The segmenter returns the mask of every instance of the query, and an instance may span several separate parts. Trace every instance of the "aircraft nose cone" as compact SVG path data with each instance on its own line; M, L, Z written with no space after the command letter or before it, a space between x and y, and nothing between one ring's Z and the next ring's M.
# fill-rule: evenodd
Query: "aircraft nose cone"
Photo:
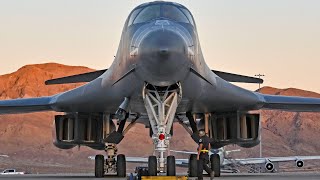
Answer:
M139 53L143 66L155 74L159 76L165 76L169 74L173 74L180 67L186 62L187 57L187 46L182 37L178 34L174 32L165 30L158 30L148 34L142 41L139 47Z

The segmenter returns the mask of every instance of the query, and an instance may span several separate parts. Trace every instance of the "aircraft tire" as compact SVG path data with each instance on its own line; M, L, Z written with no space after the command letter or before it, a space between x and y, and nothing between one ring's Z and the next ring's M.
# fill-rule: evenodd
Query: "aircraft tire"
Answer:
M126 162L125 155L121 154L120 154L118 155L117 156L117 163L116 161L117 165L116 163L117 167L117 176L120 177L126 177Z
M96 155L95 158L95 177L98 178L103 178L104 176L104 156L102 155Z
M148 168L149 176L157 176L157 160L156 156L149 156L148 161Z
M195 154L191 154L189 160L189 167L188 169L189 177L198 177L197 172L197 155Z
M173 156L168 156L167 159L167 176L176 176L176 168L175 157Z
M220 160L220 156L217 154L213 154L210 156L211 168L214 173L215 178L216 177L220 177L221 173Z

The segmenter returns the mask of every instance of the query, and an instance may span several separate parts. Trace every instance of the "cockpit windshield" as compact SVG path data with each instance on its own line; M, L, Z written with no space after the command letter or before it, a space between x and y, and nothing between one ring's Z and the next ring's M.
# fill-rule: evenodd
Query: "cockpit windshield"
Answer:
M179 22L189 23L189 22L185 14L180 10L176 7L172 5L163 5L162 8L162 17L163 17Z
M141 23L149 21L157 18L160 17L160 5L151 5L146 7L142 10L141 11L137 16L134 21L134 24L139 23Z
M194 22L192 16L188 10L181 6L181 7L176 5L170 4L155 4L151 5L147 5L143 7L135 9L131 14L128 23L129 26L133 24L135 24L147 22L156 19L169 19L177 22L188 23L194 25Z

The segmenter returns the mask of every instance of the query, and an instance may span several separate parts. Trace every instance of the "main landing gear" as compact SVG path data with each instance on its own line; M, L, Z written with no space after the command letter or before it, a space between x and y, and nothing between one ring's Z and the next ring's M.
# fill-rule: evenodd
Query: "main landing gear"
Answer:
M104 177L105 174L111 175L115 175L119 177L126 177L126 164L125 155L121 154L117 155L117 149L115 144L106 144L105 150L107 154L107 156L105 159L103 155L96 155L95 160L95 177L100 178Z
M216 177L220 177L221 171L220 155L218 154L212 154L210 157L211 168L214 173L215 178Z
M110 115L106 115L105 117L106 119L106 123L104 123L103 127L106 131L104 134L105 147L104 149L106 153L106 156L100 155L96 155L95 160L95 177L100 178L104 177L104 175L111 175L121 177L126 177L126 160L125 155L121 154L117 154L118 149L117 149L116 145L120 143L124 136L129 130L129 129L133 127L139 117L139 115L138 115L133 119L132 120L129 125L125 128L126 120L127 120L129 116L127 113L124 117L124 120L120 121L118 128L115 130L111 127L115 127L115 126L111 119ZM125 99L126 103L127 99Z
M181 87L180 82L171 86L163 87L154 86L150 84L146 84L143 90L143 98L144 102L147 112L150 123L151 129L151 135L154 145L154 156L150 156L148 159L148 168L150 176L157 176L158 172L162 173L166 172L167 176L176 176L175 157L169 155L169 147L170 141L172 134L171 130L175 116L176 110L181 99L182 95Z
M212 154L210 157L210 162L212 171L214 172L214 176L216 177L220 177L221 173L220 156L217 154ZM188 166L189 177L196 177L198 176L197 171L198 166L197 161L197 155L193 154L191 154L189 160L189 168Z
M190 130L188 126L185 122L183 122L181 118L177 118L179 123L180 123L191 136L194 141L198 143L199 142L198 127L199 126L204 129L207 134L209 130L209 115L207 114L203 114L199 124L196 123L196 114L192 114L189 112L187 112L186 115L189 121L189 125L191 128ZM220 177L221 173L221 162L219 153L215 153L210 155L210 161L208 161L209 165L214 173L215 178L216 177ZM196 153L189 156L189 165L188 167L189 177L196 177L198 176L197 172L198 168L197 157Z

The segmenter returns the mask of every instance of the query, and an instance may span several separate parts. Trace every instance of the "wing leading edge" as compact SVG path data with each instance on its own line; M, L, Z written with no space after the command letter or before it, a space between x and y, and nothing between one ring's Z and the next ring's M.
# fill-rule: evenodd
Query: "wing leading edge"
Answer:
M294 161L303 160L301 161L308 160L319 160L320 158L320 156L289 156L285 157L274 157L256 158L239 159L235 159L235 161L239 162L239 163L244 165L247 164L261 164L269 162L285 162Z
M262 84L264 82L263 79L259 78L258 78L247 76L236 74L225 72L214 70L211 71L221 78L229 82L247 83L258 83Z
M295 96L287 96L267 95L258 93L258 97L259 96L263 99L262 108L265 109L275 109L287 111L306 112L320 112L320 98L297 97Z
M45 84L48 85L63 84L74 83L78 83L89 82L97 78L103 74L103 73L107 71L107 69L103 69L105 70L100 70L86 73L63 77L49 80L45 81Z
M54 109L52 108L53 102L53 97L41 97L37 98L28 98L22 99L4 100L0 101L0 114L9 114L26 113L42 111L51 111Z

